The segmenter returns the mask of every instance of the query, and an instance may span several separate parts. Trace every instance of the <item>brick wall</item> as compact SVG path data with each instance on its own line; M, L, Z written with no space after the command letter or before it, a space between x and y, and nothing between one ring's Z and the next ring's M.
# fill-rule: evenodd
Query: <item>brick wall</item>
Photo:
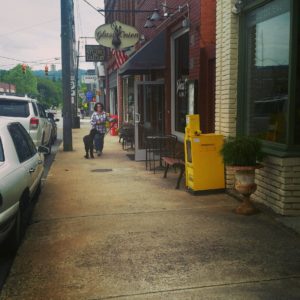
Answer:
M264 168L257 171L256 178L258 188L252 198L256 201L264 204L272 208L277 213L285 215L300 215L300 158L283 158L273 157L267 157L264 162Z
M215 116L215 132L222 134L226 137L229 136L235 136L236 132L237 91L238 54L238 17L231 13L232 0L217 0L216 29L216 93ZM226 184L227 188L233 188L233 171L226 170Z
M237 72L238 62L237 58L238 50L238 18L231 13L232 0L217 0L216 52L216 95L215 118L215 131L226 136L235 136L236 130L237 89Z

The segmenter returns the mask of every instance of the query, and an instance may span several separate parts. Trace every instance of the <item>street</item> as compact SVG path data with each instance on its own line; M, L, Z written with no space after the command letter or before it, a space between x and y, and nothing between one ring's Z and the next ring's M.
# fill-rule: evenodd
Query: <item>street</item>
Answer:
M35 208L32 221L1 294L0 299L206 299L300 299L300 239L298 234L284 227L270 216L262 212L251 217L239 216L231 212L238 203L235 199L225 194L194 196L186 192L181 185L181 190L174 190L177 174L172 171L167 179L162 179L162 172L154 174L146 170L144 162L137 162L127 159L128 151L123 151L117 137L106 136L103 156L91 160L84 159L82 138L89 130L88 124L82 122L81 128L73 130L74 152L64 152L59 150L49 173L39 201Z

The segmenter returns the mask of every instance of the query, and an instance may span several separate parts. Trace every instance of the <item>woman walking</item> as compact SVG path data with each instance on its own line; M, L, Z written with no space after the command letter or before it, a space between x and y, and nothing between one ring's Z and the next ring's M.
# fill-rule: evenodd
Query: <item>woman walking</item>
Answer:
M106 131L106 122L109 121L113 121L112 119L108 118L106 113L103 108L103 104L101 103L96 103L94 107L94 112L91 117L91 122L92 128L97 130L97 134L95 136L94 140L96 151L98 156L101 156L103 150L104 142L104 138Z

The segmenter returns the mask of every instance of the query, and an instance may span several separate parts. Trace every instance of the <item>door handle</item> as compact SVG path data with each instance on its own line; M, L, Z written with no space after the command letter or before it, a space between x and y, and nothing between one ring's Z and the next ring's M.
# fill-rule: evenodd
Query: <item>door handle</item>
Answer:
M30 168L29 171L30 174L36 171L35 170L34 168Z

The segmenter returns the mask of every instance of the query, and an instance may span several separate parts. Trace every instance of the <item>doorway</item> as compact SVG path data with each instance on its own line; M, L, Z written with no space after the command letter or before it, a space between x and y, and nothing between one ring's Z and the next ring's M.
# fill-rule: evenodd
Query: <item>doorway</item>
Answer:
M135 160L137 161L146 160L145 141L147 136L155 136L164 134L164 81L136 81L135 84L135 153Z

